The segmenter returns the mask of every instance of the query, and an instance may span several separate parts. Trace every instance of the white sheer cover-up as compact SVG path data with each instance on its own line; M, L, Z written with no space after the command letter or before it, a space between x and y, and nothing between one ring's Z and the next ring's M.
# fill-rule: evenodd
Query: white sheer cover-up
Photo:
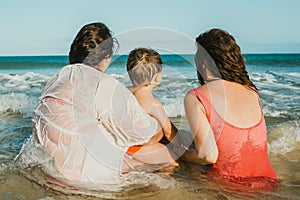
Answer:
M158 124L156 120L145 113L129 90L112 77L101 72L91 67L81 64L67 65L59 71L55 76L48 81L42 93L39 103L34 111L33 122L33 137L46 148L48 152L54 159L56 168L67 180L99 184L114 184L120 182L120 175L123 165L124 156L129 146L143 144L147 142L156 132Z

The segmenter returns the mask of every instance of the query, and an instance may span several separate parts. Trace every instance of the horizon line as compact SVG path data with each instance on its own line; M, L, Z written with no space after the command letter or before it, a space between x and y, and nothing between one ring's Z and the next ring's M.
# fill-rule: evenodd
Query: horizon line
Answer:
M31 54L25 55L27 54L21 55L17 54L19 55L0 55L0 57L27 57L25 56L32 57L55 56L68 56L68 54L39 54L41 55L35 54ZM246 53L242 53L242 55L252 55L256 54L256 55L260 54L264 55L287 54L300 54L300 52L244 52ZM166 53L162 53L159 55L193 55L196 53L182 53L176 54ZM112 56L128 56L128 54L115 54Z

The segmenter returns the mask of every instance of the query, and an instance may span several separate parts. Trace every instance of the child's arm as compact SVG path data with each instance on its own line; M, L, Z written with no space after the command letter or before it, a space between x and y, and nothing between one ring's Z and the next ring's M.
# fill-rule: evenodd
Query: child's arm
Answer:
M172 141L175 136L177 131L176 127L172 124L167 115L161 103L155 98L151 95L147 94L148 95L136 93L134 95L143 109L151 116L155 118L158 121L162 128L162 132L161 133L157 133L149 142L144 145L151 144L159 142L162 138L164 134L168 141ZM135 90L132 88L131 88L131 89Z
M158 142L163 138L163 134L164 134L162 130L161 131L155 134L147 143L143 144L144 145L152 145L156 143L160 143Z
M177 132L177 128L174 125L169 119L162 105L156 98L154 103L149 110L149 114L158 120L163 130L163 132L166 138L170 141L172 141L174 138Z

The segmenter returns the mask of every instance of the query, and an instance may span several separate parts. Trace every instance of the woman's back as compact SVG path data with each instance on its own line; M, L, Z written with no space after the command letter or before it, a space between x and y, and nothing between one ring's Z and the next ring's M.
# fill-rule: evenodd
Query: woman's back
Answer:
M255 92L248 89L241 85L225 81L220 80L218 81L211 82L197 89L191 90L198 99L203 107L214 134L219 154L217 162L213 166L214 171L226 176L233 177L264 177L277 178L268 160L266 127L258 96Z
M257 124L260 120L262 116L261 108L257 93L252 90L250 90L241 85L237 83L222 80L218 80L207 83L198 89L212 104L217 113L227 122L232 125L238 127L242 128L246 128L251 127Z

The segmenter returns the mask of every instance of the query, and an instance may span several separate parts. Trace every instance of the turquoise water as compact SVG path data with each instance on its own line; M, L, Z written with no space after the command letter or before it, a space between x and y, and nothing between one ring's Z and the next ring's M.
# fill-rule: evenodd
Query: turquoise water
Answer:
M275 191L246 192L242 190L224 188L207 180L199 167L182 163L173 171L168 169L158 172L146 172L126 175L124 184L118 187L110 186L95 190L70 188L60 185L45 175L43 164L48 166L52 162L39 147L32 147L24 159L14 160L22 147L31 134L31 120L32 112L38 100L41 91L49 78L55 74L60 68L68 63L68 56L36 56L0 57L0 199L32 199L47 198L62 199L71 198L80 199L96 197L118 199L134 198L159 199L193 199L197 198L230 199L250 198L263 199L298 199L300 194L300 174L299 170L300 154L300 126L299 122L300 110L300 54L246 54L245 58L250 77L259 90L267 123L270 160L281 181L281 187ZM185 94L192 88L198 86L192 55L163 55L163 83L155 90L154 95L164 104L167 114L178 127L187 128L187 124L184 115L182 101ZM115 56L107 72L129 87L130 83L125 67L127 56Z

